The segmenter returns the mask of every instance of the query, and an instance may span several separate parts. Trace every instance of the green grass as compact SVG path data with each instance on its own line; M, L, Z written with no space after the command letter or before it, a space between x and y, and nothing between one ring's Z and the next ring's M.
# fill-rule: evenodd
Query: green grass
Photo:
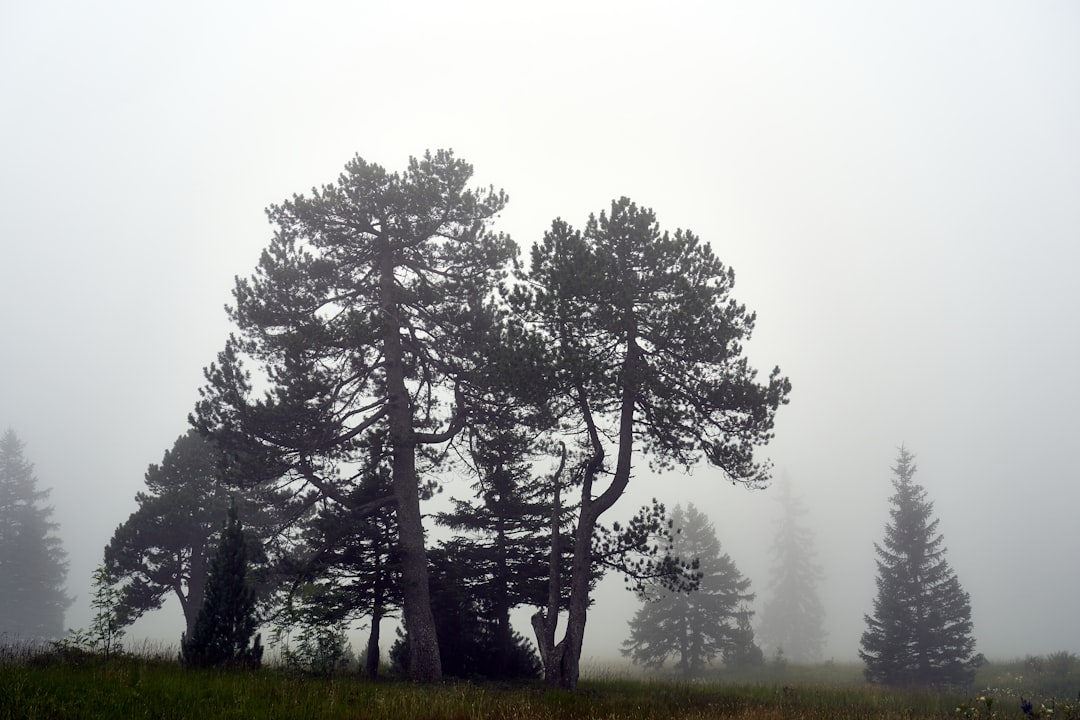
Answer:
M450 682L431 686L391 680L370 683L353 675L333 678L308 677L270 668L255 672L184 671L167 652L127 655L106 661L85 653L11 649L0 653L0 720L30 718L233 719L320 718L425 719L548 719L607 718L613 720L693 719L720 718L895 719L980 717L1021 718L1020 694L1036 698L1033 713L1042 710L1044 718L1080 718L1080 710L1060 697L1052 715L1044 712L1044 697L1031 692L1032 672L1024 662L989 665L980 672L979 682L997 683L989 706L980 692L943 693L894 690L863 684L858 666L825 664L811 667L766 668L757 675L724 673L687 683L662 674L628 674L615 667L588 671L576 694L549 690L538 684L506 685ZM1029 670L1026 678L1016 671Z

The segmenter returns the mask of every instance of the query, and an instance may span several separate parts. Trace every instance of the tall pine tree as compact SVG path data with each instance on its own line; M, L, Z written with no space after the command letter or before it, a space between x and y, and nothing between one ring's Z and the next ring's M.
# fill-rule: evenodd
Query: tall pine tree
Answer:
M248 582L247 544L235 502L230 507L219 547L213 560L205 592L204 603L198 614L193 632L181 638L181 659L186 667L259 667L263 650L259 635L255 634L258 626L255 591Z
M866 616L867 630L862 634L860 656L866 664L865 674L868 681L899 686L941 686L970 684L974 674L972 625L969 598L946 560L942 534L937 532L938 521L932 517L933 503L927 499L924 488L912 480L916 469L913 455L901 446L893 474L895 491L883 546L876 544L878 576L873 616Z
M42 504L49 494L49 490L38 490L32 464L24 458L22 442L10 428L0 439L0 634L23 639L59 638L63 634L65 612L72 602L64 592L67 567L66 556L59 539L53 534L58 525L50 520L52 508Z
M822 659L825 634L823 626L825 611L817 592L817 584L824 576L815 561L813 532L803 523L807 510L805 503L791 492L790 482L785 477L780 484L781 492L779 499L782 513L771 549L775 561L770 582L771 595L762 612L759 636L764 647L772 654L782 653L788 659L797 663L810 663Z

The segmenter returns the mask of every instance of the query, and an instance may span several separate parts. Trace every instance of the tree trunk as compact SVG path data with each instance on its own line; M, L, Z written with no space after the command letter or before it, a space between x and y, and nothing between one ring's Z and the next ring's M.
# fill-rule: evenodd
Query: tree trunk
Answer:
M372 613L370 632L366 650L365 661L365 673L366 677L373 680L377 679L380 659L380 650L379 646L380 638L380 629L382 616L381 601L377 600Z
M554 641L557 625L561 594L562 571L561 566L561 488L562 476L566 463L566 444L560 444L560 463L553 477L553 497L550 524L551 545L549 557L548 601L546 610L540 610L531 617L531 621L544 672L545 683L550 686L558 686L558 669L561 664L563 644L556 645Z
M567 626L562 640L559 644L563 649L559 658L557 683L558 687L568 690L576 690L580 671L580 659L588 610L592 559L591 555L592 540L596 519L589 504L582 509L575 535L574 552L571 569L571 591L569 603Z
M637 374L640 368L640 350L637 346L633 329L627 334L626 353L622 365L622 392L620 412L617 464L608 487L595 499L592 495L593 481L602 469L604 453L598 430L593 420L592 411L583 388L579 386L579 403L590 437L593 453L583 474L579 519L575 534L574 552L571 569L571 591L567 627L561 645L561 656L551 658L557 661L557 685L562 689L575 690L579 679L580 663L588 607L592 564L592 540L597 521L622 495L628 485L632 464L634 415L635 411ZM550 679L550 675L546 670L544 675Z
M512 653L513 637L510 619L510 609L509 590L507 578L509 573L507 553L507 542L503 512L500 508L496 513L497 519L496 544L497 564L498 569L494 581L492 604L492 614L496 621L495 630L495 647L497 667L504 672L508 672ZM499 502L503 502L501 496Z
M184 613L187 637L191 637L199 611L203 605L206 581L208 573L207 543L205 541L200 545L192 547L191 551L188 586L186 597L178 585L176 589Z
M380 259L380 284L383 319L383 347L386 370L389 432L392 450L392 485L397 504L403 599L403 618L410 645L410 679L419 682L439 681L442 675L434 618L430 604L429 577L415 460L415 440L411 405L405 382L405 365L398 305L395 301L394 260L392 249L385 248Z

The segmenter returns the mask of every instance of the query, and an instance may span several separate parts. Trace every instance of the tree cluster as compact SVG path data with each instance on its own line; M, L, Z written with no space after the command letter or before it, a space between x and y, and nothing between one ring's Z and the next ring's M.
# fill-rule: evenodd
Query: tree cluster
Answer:
M336 181L268 208L274 234L251 278L238 279L229 315L237 329L207 373L192 423L219 453L217 482L237 492L257 491L278 509L276 568L292 579L276 586L291 618L324 625L368 617L376 653L380 618L400 611L406 633L397 656L407 658L410 678L430 682L449 672L474 672L477 665L457 662L471 653L496 668L537 667L522 654L528 643L509 628L512 608L531 605L538 656L548 683L575 688L590 590L606 568L624 571L635 584L658 582L685 589L695 581L695 570L676 556L664 513L648 507L625 526L602 523L645 461L658 471L708 461L731 482L757 486L767 479L770 467L755 460L753 451L771 439L775 412L787 401L790 385L777 368L761 381L742 353L757 318L731 297L735 274L691 231L662 231L652 211L622 197L577 229L559 218L532 249L527 265L518 265L516 243L491 227L507 200L502 190L470 186L473 168L446 150L411 159L403 172L394 174L357 156ZM176 579L205 557L206 532L169 551L182 562L151 578L164 559L122 560L129 551L119 530L110 556L119 572L128 567L133 608L159 603L166 576ZM441 547L428 548L421 505L451 469L471 475L475 494L436 519L454 534ZM472 638L454 637L468 627Z

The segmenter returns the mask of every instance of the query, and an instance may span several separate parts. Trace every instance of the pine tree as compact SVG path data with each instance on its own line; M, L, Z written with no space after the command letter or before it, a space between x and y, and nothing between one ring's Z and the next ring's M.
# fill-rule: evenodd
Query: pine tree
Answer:
M762 612L759 637L771 655L781 651L785 657L796 663L810 663L822 659L825 634L823 626L825 612L817 592L817 583L824 578L820 568L815 562L814 540L813 533L801 521L808 511L802 500L791 493L790 483L785 479L781 484L780 502L782 514L771 549L775 562L770 583L771 596Z
M491 659L490 665L495 677L508 677L522 668L512 660L520 655L520 642L511 626L511 610L522 605L543 606L548 602L551 543L552 488L549 483L536 480L531 462L537 458L538 446L527 424L521 422L514 411L512 401L494 402L476 414L474 423L464 432L469 445L464 459L476 475L474 502L453 499L453 511L438 514L438 522L454 531L454 536L441 544L441 551L460 564L460 581L483 620L490 642L484 651ZM570 548L569 540L561 548Z
M712 524L691 503L684 512L678 505L672 513L673 526L677 529L674 552L684 559L697 559L701 575L698 590L688 593L670 590L662 586L654 586L641 595L644 603L630 622L631 636L623 645L622 654L630 657L634 663L659 669L669 657L678 658L675 667L688 677L699 673L719 655L729 664L751 662L754 656L752 634L747 621L751 613L744 604L753 600L754 594L749 592L750 580L742 575L728 555L723 553Z
M247 578L247 544L235 502L230 507L220 544L214 557L205 592L205 599L190 637L185 633L181 639L181 659L186 667L260 667L263 649L260 636L255 634L258 624L255 593Z
M371 678L377 678L380 658L379 648L382 620L402 607L401 571L398 550L396 513L392 503L375 506L377 498L388 497L392 482L385 445L373 437L368 439L369 452L366 462L354 476L355 484L344 498L348 503L321 502L302 530L301 543L282 569L296 581L287 598L285 611L275 620L277 636L299 629L302 634L327 634L363 616L369 618L369 635L363 662L364 673Z
M49 494L49 490L38 490L32 464L23 456L23 444L10 428L0 439L0 634L25 639L59 638L63 635L65 611L73 601L64 593L67 568L66 554L54 532L58 526L50 520L52 508L42 504Z
M901 446L894 473L891 516L883 545L876 544L878 576L873 616L866 616L867 629L862 636L860 656L866 664L865 674L868 681L897 686L945 686L970 684L975 668L969 597L946 561L942 535L937 532L938 520L932 517L933 503L927 499L924 488L912 480L916 469L913 455Z
M121 591L121 610L127 622L133 622L147 612L161 607L166 596L174 594L183 610L186 633L191 634L200 608L213 554L219 542L219 534L231 499L221 479L224 454L194 429L178 437L159 464L151 464L145 475L145 490L136 494L137 509L115 531L104 551L104 566ZM248 522L246 536L262 538L268 536L278 498L274 493L244 489L236 499ZM249 555L249 561L260 562L262 558ZM258 521L252 534L252 517ZM253 537L252 545L260 545Z

